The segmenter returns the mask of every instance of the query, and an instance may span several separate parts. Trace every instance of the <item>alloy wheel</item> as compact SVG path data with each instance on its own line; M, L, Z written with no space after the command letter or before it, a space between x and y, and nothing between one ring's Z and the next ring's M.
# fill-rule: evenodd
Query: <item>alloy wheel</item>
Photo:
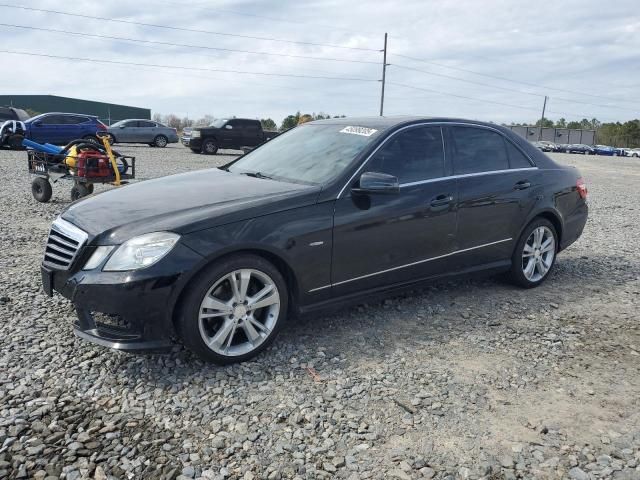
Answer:
M556 251L555 238L553 233L547 226L539 226L534 229L525 242L522 255L522 270L525 277L532 282L537 282L544 278L550 270L553 263Z
M216 281L207 292L200 304L199 313L199 326L200 334L206 345L217 354L227 356L237 356L247 354L254 350L269 337L279 319L281 301L277 285L270 276L263 272L253 269L242 269L232 271Z

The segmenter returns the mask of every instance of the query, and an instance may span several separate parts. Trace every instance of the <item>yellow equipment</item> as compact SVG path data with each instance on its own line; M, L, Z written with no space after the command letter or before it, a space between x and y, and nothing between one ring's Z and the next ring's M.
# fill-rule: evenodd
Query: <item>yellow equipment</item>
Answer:
M98 136L102 142L109 158L113 170L115 175L115 180L112 184L116 186L121 186L121 178L120 174L115 157L111 148L111 145L109 140L110 136L107 134L100 135L99 133Z

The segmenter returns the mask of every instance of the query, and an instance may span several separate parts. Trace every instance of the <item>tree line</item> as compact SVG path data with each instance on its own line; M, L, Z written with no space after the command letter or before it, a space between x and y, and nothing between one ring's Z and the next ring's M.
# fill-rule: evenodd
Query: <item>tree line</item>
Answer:
M604 144L617 147L628 147L633 148L640 147L640 120L638 119L622 122L612 122L604 123L595 118L591 119L584 118L579 121L566 121L563 117L556 121L544 117L533 124L535 127L552 128L583 129L596 130L596 140L598 144ZM522 126L531 126L531 123L515 123L511 125Z
M332 116L322 112L319 113L303 114L299 111L294 114L291 114L284 118L278 127L277 123L271 118L260 119L263 129L284 131L306 122L316 120L335 118L344 118L344 115L338 115ZM166 114L154 113L153 120L179 130L186 128L208 126L217 118L209 114L197 119L192 119L186 116L181 118L174 114ZM233 116L229 118L237 118Z

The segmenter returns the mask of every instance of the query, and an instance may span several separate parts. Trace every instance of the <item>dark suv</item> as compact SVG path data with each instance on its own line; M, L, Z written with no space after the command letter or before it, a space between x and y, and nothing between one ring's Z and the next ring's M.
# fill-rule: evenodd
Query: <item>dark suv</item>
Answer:
M245 119L217 119L212 124L207 127L201 127L192 129L188 145L194 153L202 153L210 155L216 154L219 148L228 149L251 149L277 136L278 132L267 131L263 130L259 120Z

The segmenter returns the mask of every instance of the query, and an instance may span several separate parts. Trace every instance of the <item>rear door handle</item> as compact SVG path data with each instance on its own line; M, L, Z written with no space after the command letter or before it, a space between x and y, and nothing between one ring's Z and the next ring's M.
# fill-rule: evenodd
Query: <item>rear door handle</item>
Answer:
M450 204L453 200L453 196L449 194L442 194L437 196L431 200L430 204L432 207L436 207L445 205Z
M519 190L523 190L531 187L531 183L527 181L520 181L515 184L514 189Z

